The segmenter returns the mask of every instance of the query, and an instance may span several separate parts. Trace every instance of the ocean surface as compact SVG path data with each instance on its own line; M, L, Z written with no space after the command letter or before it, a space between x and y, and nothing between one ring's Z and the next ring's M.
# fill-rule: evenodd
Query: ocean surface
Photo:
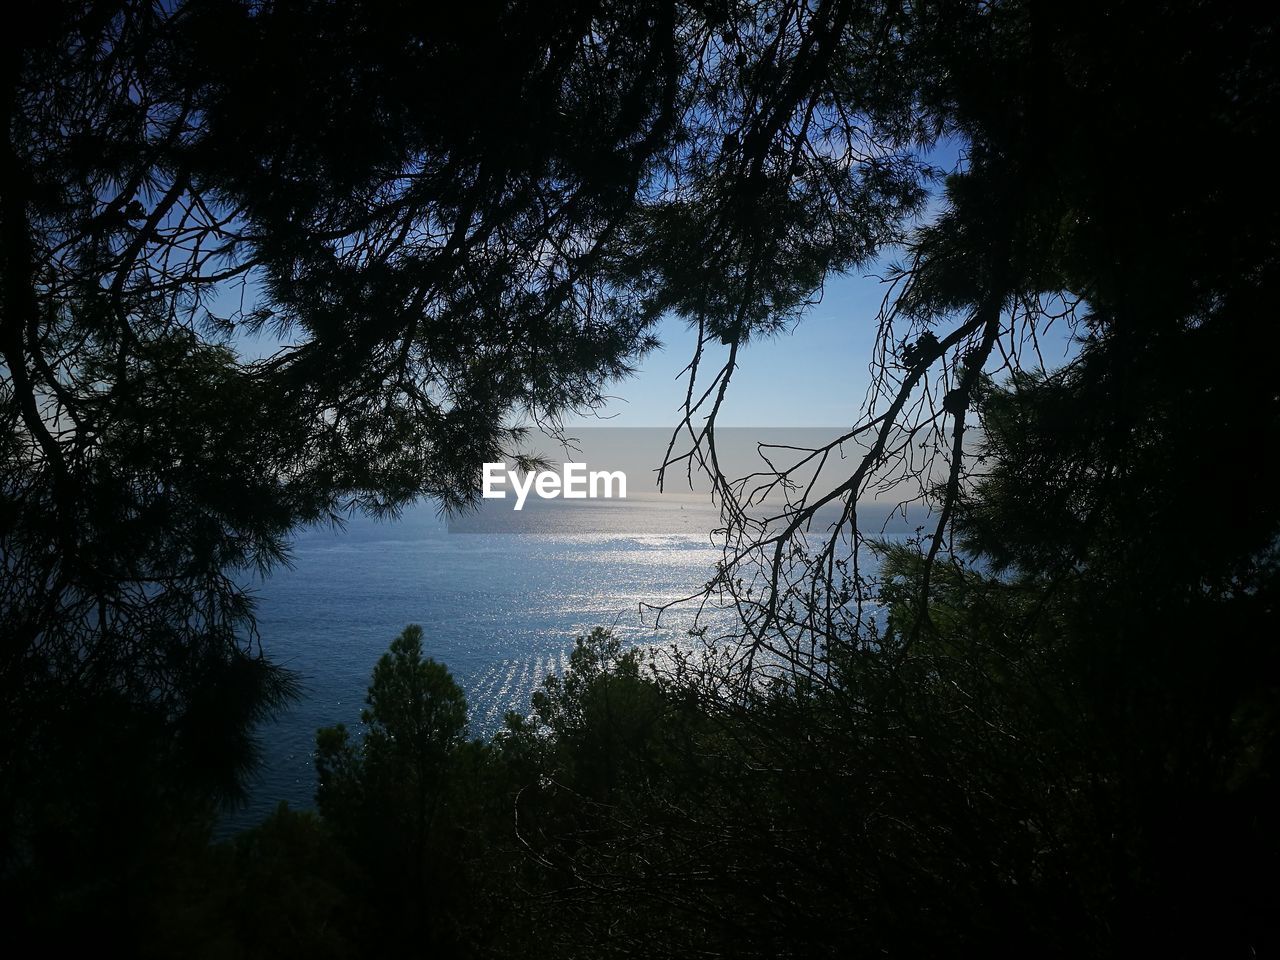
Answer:
M259 629L264 654L299 675L303 697L279 717L258 730L264 762L250 787L248 804L224 818L223 832L257 823L283 800L296 808L312 807L314 787L312 756L316 728L341 722L356 727L373 665L407 623L423 626L425 654L445 664L467 693L472 736L492 735L509 709L527 713L531 695L548 673L563 671L576 637L598 626L610 627L628 644L687 642L692 610L667 612L656 630L652 612L641 615L640 602L663 604L688 596L708 580L721 553L709 536L719 522L716 511L705 502L625 501L530 502L526 507L534 532L453 532L428 504L413 508L393 522L354 517L343 530L303 530L294 541L292 566L277 571L256 587Z
M343 529L304 529L294 540L292 566L278 570L256 587L259 632L265 654L300 677L302 698L258 731L264 761L250 786L247 804L223 817L221 835L258 823L283 800L296 809L313 806L315 730L341 722L356 729L373 665L406 624L423 626L425 654L445 664L467 694L471 736L487 737L499 729L507 711L529 712L531 695L549 673L563 672L576 638L598 626L610 627L627 645L693 646L694 603L664 612L658 629L652 610L642 611L641 604L669 604L698 592L723 554L712 537L721 520L706 500L542 501L531 499L514 518L508 504L491 501L488 506L504 513L448 524L428 505L417 506L392 522L354 516ZM883 529L884 509L872 525ZM713 635L718 625L713 611L709 623Z

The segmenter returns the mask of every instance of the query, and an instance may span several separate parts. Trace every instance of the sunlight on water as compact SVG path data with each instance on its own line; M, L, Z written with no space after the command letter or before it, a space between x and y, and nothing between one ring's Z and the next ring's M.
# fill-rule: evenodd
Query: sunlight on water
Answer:
M529 712L531 696L549 673L565 671L576 638L596 627L610 627L626 646L693 647L694 603L666 611L657 630L651 608L642 617L640 604L665 605L688 597L708 581L721 554L709 537L721 521L709 505L635 501L601 510L564 508L557 532L543 534L453 533L427 508L420 508L389 524L357 518L343 531L307 530L296 540L293 566L279 571L259 587L259 626L266 655L300 675L303 699L260 732L265 757L247 807L227 819L224 829L256 822L283 800L296 807L311 806L314 789L312 755L316 728L341 722L356 729L372 667L407 623L423 626L425 653L446 665L468 695L471 735L489 737L499 728L507 711Z
M549 672L564 671L576 637L598 626L611 627L626 644L686 642L690 616L664 618L661 632L641 621L639 602L666 603L688 595L707 580L719 555L707 536L718 521L712 509L690 505L675 519L691 532L671 532L671 508L637 503L634 509L610 512L616 532L579 528L565 535L450 534L428 509L413 510L394 524L354 519L345 531L307 530L295 543L293 568L279 571L259 587L259 624L266 654L301 675L304 699L262 731L264 765L253 787L250 805L227 821L232 825L254 823L283 799L293 806L310 806L314 789L312 754L315 728L340 722L356 728L372 666L407 623L422 624L426 654L446 664L467 693L473 736L491 736L508 710L528 712L531 695Z

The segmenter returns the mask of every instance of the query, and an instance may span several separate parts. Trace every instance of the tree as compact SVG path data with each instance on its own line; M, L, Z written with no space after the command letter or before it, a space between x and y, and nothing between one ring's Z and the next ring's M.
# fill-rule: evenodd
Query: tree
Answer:
M0 757L6 859L18 868L33 856L22 825L39 819L49 793L86 793L42 782L45 769L69 772L94 748L51 722L66 703L104 702L139 712L130 744L193 781L173 789L198 805L234 798L252 761L252 725L290 697L288 678L261 657L246 580L286 560L291 530L362 510L384 516L425 495L457 507L476 497L479 464L519 449L520 418L556 423L567 410L590 411L651 346L655 319L673 309L699 326L702 342L736 342L780 328L814 298L827 272L863 263L923 201L922 165L904 148L930 125L915 118L913 73L900 63L903 11L895 4L735 5L598 2L555 7L491 2L443 10L415 3L46 3L28 29L7 36L3 85L0 340L5 376L0 396L0 613L6 636L0 694L19 726ZM238 749L200 753L188 734L196 729ZM243 348L250 335L266 338L266 357ZM235 708L192 714L196 699Z
M209 845L189 855L155 890L134 891L135 909L146 914L145 934L138 947L143 956L236 957L286 957L300 954L336 960L367 955L357 937L363 930L364 878L313 811L292 811L283 803L260 824L228 840Z
M382 802L393 792L405 804L392 804L410 812L407 824L414 845L420 847L426 838L443 771L453 753L466 739L467 721L465 696L443 665L422 656L422 628L411 624L397 637L375 667L361 719L365 731L358 747L352 744L345 726L321 729L317 734L318 805L331 818L337 820L351 790L360 795L375 793Z
M945 180L939 214L909 237L880 314L871 395L849 431L811 452L774 451L778 470L740 483L718 478L730 532L725 565L714 585L742 614L748 651L766 640L802 652L808 635L832 636L840 619L824 622L836 567L867 532L857 529L859 501L889 495L932 508L928 553L935 559L949 551L959 502L988 471L975 442L983 429L982 378L1007 376L1029 409L1054 407L1054 418L1020 448L1038 469L1019 478L1036 492L1022 501L1028 517L1047 504L1062 527L1060 562L1074 562L1110 529L1136 535L1126 549L1178 563L1186 535L1209 540L1207 527L1185 528L1203 490L1231 483L1249 505L1250 522L1232 526L1232 537L1191 550L1198 559L1247 564L1274 539L1277 520L1254 449L1276 429L1273 378L1266 368L1274 331L1259 321L1277 274L1272 239L1277 211L1238 171L1259 169L1280 92L1265 63L1277 27L1271 12L1173 2L1159 5L1109 4L1051 11L1024 4L944 4L916 8L905 47L926 71L920 108L963 147L962 162ZM790 502L764 530L752 506L820 463L827 479L789 493ZM1174 160L1152 160L1150 145L1174 135L1176 143L1214 143L1192 177ZM724 392L717 377L702 409L713 415L678 448L713 470L714 400ZM1125 508L1142 526L1113 527L1118 509L1090 514L1087 500L1109 482L1127 491ZM1045 330L1067 327L1080 355L1060 370L1039 351ZM1185 483L1155 495L1144 477L1158 450L1169 453ZM1078 494L1072 516L1038 498L1040 490ZM840 521L805 534L822 508L836 509ZM1075 408L1062 388L1068 383L1089 391ZM1208 447L1191 439L1204 429L1223 437ZM792 623L785 614L790 600L806 614ZM854 471L844 471L842 451L854 450ZM1028 396L1043 387L1044 404ZM704 396L702 380L688 394Z
M691 368L687 417L666 466L693 460L714 476L730 533L724 562L707 590L739 613L729 669L704 669L696 689L715 691L712 712L737 717L777 772L778 810L802 826L777 872L801 878L829 846L862 854L866 868L832 865L829 882L800 882L793 919L811 903L834 905L798 927L825 949L848 939L926 954L963 941L993 951L1050 943L1079 955L1154 949L1170 955L1266 952L1276 940L1266 904L1277 896L1261 850L1275 851L1275 742L1277 540L1280 518L1260 449L1280 442L1272 325L1264 321L1277 288L1276 201L1240 172L1261 169L1280 94L1274 73L1275 12L1176 2L1049 9L1033 4L916 6L906 47L930 75L923 108L964 144L964 161L946 181L939 215L912 235L881 312L871 401L848 432L797 456L799 467L834 463L834 481L810 487L790 464L743 481L717 474L714 424L738 355L718 370ZM891 551L878 576L866 549L874 533L858 528L859 500L902 484L933 511L915 551ZM1040 357L1039 336L1052 324L1069 325L1074 356L1057 368ZM1152 156L1152 143L1214 144L1195 168ZM755 715L739 708L768 679L789 692ZM1213 491L1228 491L1239 515L1219 523ZM789 500L767 523L756 508L770 492ZM1020 923L996 922L982 904L997 904ZM743 876L743 859L726 857L723 875ZM1080 877L1080 887L1063 891L1052 877ZM818 510L831 505L840 519L829 527ZM623 872L638 897L644 876ZM836 783L850 818L834 808ZM851 472L840 453L856 449Z
M289 698L288 678L260 655L245 578L285 561L290 531L359 509L384 515L425 494L465 506L481 462L520 450L514 422L591 409L651 345L655 318L673 312L698 330L681 425L663 468L696 463L712 472L731 537L711 587L741 615L737 658L686 689L692 721L624 664L541 703L565 751L513 735L512 748L593 790L584 811L552 805L561 876L604 878L610 904L679 889L668 952L723 943L702 877L718 876L733 903L761 903L734 948L841 950L853 938L938 952L946 935L988 949L1063 935L1084 952L1131 951L1155 927L1164 952L1265 947L1268 886L1248 851L1273 850L1276 555L1280 515L1259 450L1280 441L1274 370L1276 192L1260 189L1278 116L1274 11L1185 0L1148 4L750 2L421 5L408 3L86 3L43 3L29 28L5 38L0 156L0 563L0 694L13 725L0 754L0 854L9 887L105 915L175 833L195 833L251 766L253 724ZM718 474L714 426L742 351L798 319L830 273L860 268L891 247L903 254L879 317L871 403L844 434L802 458L832 465L846 443L860 454L825 491L805 485L771 526L751 514L758 493L794 490L787 466L753 489ZM485 769L481 746L426 747L458 711L424 717L414 691L450 703L447 681L422 672L409 641L389 659L364 744L334 730L321 737L326 817L408 872L387 901L419 908L446 756ZM858 500L906 481L934 512L916 558L893 553L879 583L861 565ZM933 176L922 156L943 134L964 148L930 219L911 229ZM1239 524L1192 523L1206 490L1229 486L1247 515ZM1059 370L1038 358L1038 336L1053 323L1070 325L1078 355ZM1079 871L1098 886L1056 913L1047 869ZM1018 784L1002 729L1016 730L1044 773ZM1026 925L1005 929L974 905L983 899L1025 911ZM1088 825L1117 840L1114 862L1100 866ZM826 504L841 518L812 544L804 533ZM257 332L279 340L259 359L232 336ZM414 841L407 862L383 829L395 823ZM1230 874L1234 881L1191 896L1196 876ZM615 692L634 725L607 729ZM1078 835L1041 841L1059 813ZM621 950L657 942L634 923ZM728 818L688 788L708 783Z
M375 934L380 943L410 943L427 939L439 945L452 943L452 928L465 879L459 876L462 859L458 852L458 811L452 808L453 774L465 767L467 717L465 696L444 666L422 655L422 628L411 624L397 637L375 666L361 718L363 737L355 744L344 725L317 731L317 805L326 823L354 861L363 865L383 902L379 912L389 926Z

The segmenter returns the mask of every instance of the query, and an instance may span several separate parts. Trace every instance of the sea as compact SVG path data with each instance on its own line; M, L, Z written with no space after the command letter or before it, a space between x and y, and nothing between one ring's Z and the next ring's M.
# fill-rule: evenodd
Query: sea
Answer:
M355 515L340 528L321 527L302 530L293 542L291 562L255 586L258 630L263 653L298 676L302 695L293 705L258 729L262 761L249 786L247 803L224 817L223 832L257 823L283 801L295 808L312 807L315 785L313 754L316 729L341 722L356 728L374 663L408 623L424 628L424 653L447 666L467 695L471 736L488 737L498 729L507 711L529 712L531 695L549 674L564 671L577 637L597 627L610 627L627 645L689 642L692 608L675 608L658 617L640 604L665 605L692 595L711 577L721 553L712 536L720 517L709 503L674 501L573 502L530 501L523 512L556 511L553 521L531 529L460 531L429 502L414 506L392 521Z
M341 722L356 729L374 664L408 623L423 627L425 654L446 665L467 695L471 736L489 737L500 727L507 711L529 712L531 696L549 674L564 672L576 638L597 627L608 627L627 645L692 646L697 603L680 601L699 594L723 554L715 531L722 525L716 508L704 500L663 498L652 500L529 501L518 525L459 524L441 516L431 502L419 504L391 521L356 515L341 526L304 529L295 536L291 562L255 585L258 630L264 655L294 672L301 685L301 698L257 730L262 762L248 786L247 802L223 816L218 833L225 835L259 822L283 801L296 809L313 807L315 731ZM673 605L658 619L653 608ZM702 622L725 614L702 612Z

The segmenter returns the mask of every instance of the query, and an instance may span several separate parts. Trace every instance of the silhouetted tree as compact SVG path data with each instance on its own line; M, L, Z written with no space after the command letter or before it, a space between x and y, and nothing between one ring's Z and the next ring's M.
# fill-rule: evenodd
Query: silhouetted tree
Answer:
M83 928L125 946L144 942L155 898L201 856L214 804L235 797L253 757L252 727L293 693L289 678L259 655L246 579L285 560L290 531L359 510L385 515L426 494L458 508L475 496L478 464L520 450L515 422L586 410L653 345L653 322L672 312L698 331L682 423L663 468L699 463L713 474L730 533L726 560L710 585L741 617L726 671L698 666L662 680L599 634L492 748L465 741L462 694L409 630L375 671L363 741L322 731L318 759L323 826L282 816L264 832L305 863L329 830L383 902L352 923L374 950L425 936L438 950L479 950L479 925L460 898L512 904L565 955L1028 952L1246 955L1274 948L1266 858L1274 853L1276 501L1262 452L1280 440L1275 370L1276 201L1266 161L1277 123L1276 13L1258 5L776 2L506 4L97 2L39 4L25 29L6 31L0 94L0 421L0 694L11 726L0 750L0 870L26 928L50 937ZM754 488L719 475L714 426L743 349L797 320L830 273L862 267L892 247L904 255L880 313L871 402L854 425L807 458L831 465L846 444L858 455L832 486L794 486L787 466ZM934 513L913 549L886 549L879 577L861 564L858 500L908 482ZM932 174L923 157L942 135L964 150L929 219L912 230ZM1037 355L1048 325L1068 324L1076 354L1058 369ZM1227 490L1242 516L1222 524L1202 519L1206 491ZM759 526L751 500L770 490L792 498L773 525ZM342 902L317 888L316 910L285 911L322 927ZM804 538L824 505L841 519L813 543Z
M1 759L7 860L19 868L33 853L22 833L54 794L91 794L43 780L56 754L93 749L52 722L64 704L104 700L142 713L127 739L160 768L189 774L192 803L234 797L252 756L252 724L290 696L287 678L259 658L246 578L278 565L298 524L335 521L352 508L387 514L425 494L456 506L475 496L478 464L519 448L510 424L521 415L546 420L602 402L602 389L652 346L651 324L670 308L690 315L710 341L776 329L814 296L827 272L864 262L922 200L921 166L901 147L930 128L911 111L914 86L900 62L899 8L835 3L737 9L717 3L484 4L445 9L409 3L122 3L52 2L5 40L0 258L3 363L0 540L5 572L0 601L7 642L0 691L18 726ZM244 337L264 337L261 359Z
M458 848L456 810L451 807L452 775L466 747L467 714L465 696L444 666L422 655L422 628L411 624L394 640L374 669L361 721L363 735L354 743L344 725L317 731L317 804L324 819L355 862L364 865L383 905L381 915L391 928L376 935L381 943L432 942L440 949L451 943L466 881Z
M426 494L455 506L474 498L479 464L520 450L512 422L591 408L653 343L651 325L669 308L694 316L708 341L775 329L813 297L827 272L865 261L922 200L921 165L899 147L929 125L915 122L911 83L897 87L899 8L838 3L739 10L716 3L483 4L444 9L415 3L67 2L45 4L5 39L0 158L0 349L6 374L0 396L0 614L5 640L0 692L13 728L0 753L0 870L17 886L35 861L54 862L53 838L76 836L83 872L128 875L130 858L90 838L118 838L112 793L144 823L206 820L215 804L237 798L254 757L252 728L295 692L287 676L260 656L247 581L285 560L291 530L360 510L385 515ZM862 71L866 55L888 74Z
M930 102L965 146L962 164L946 181L940 214L913 235L882 309L871 402L848 433L799 456L840 470L829 483L785 489L791 466L742 484L720 477L731 534L725 563L710 588L742 615L730 698L772 671L789 684L831 690L839 712L824 747L877 785L904 832L875 839L873 862L889 859L902 888L884 895L898 917L879 929L866 912L852 929L884 932L887 948L946 931L987 947L1057 943L1073 954L1150 951L1179 956L1267 953L1277 940L1265 903L1277 895L1257 851L1274 850L1275 760L1275 604L1280 516L1260 451L1280 441L1272 326L1262 322L1278 282L1275 196L1254 189L1278 115L1274 10L1176 2L1047 8L1029 3L916 7L911 48L940 67ZM858 500L886 490L934 508L914 559L895 552L878 582L857 528ZM1040 356L1039 339L1050 325L1068 325L1073 355L1057 366ZM693 455L713 468L714 408L711 422L692 432ZM766 527L750 506L770 491L792 499ZM1027 922L997 925L978 910L975 893ZM807 709L782 702L794 720L769 719L775 730L809 730ZM1055 889L1053 876L1079 878L1075 890ZM857 450L852 472L840 466L844 446ZM886 605L892 610L888 635L875 628ZM828 528L819 509L831 504L840 520ZM897 762L873 749L876 739L891 746ZM860 876L850 890L884 889Z

